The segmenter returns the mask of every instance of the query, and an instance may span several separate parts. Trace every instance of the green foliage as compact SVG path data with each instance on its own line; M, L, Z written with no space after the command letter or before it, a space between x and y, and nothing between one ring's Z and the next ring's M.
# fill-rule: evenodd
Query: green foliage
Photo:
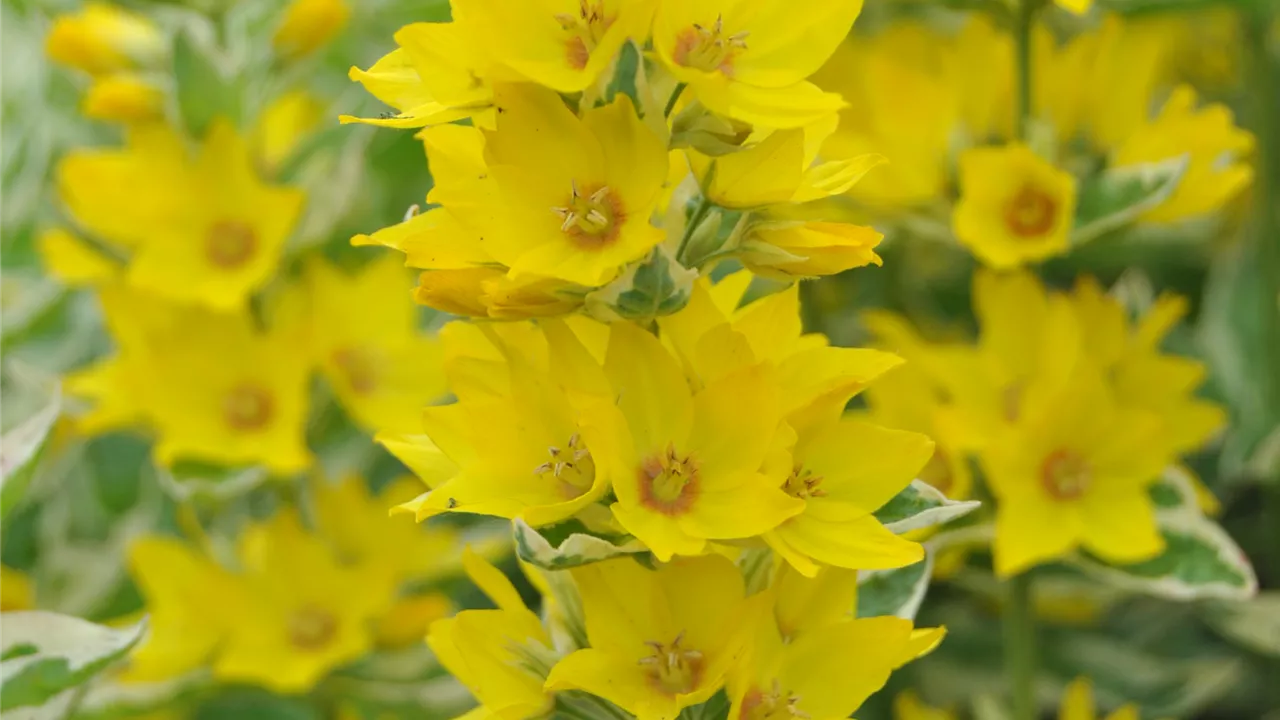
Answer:
M84 684L104 669L119 660L141 639L146 627L145 620L124 629L112 629L71 617L43 611L19 611L0 614L0 710L12 710L16 708L36 708L31 718L58 718L64 711L64 704L76 687Z
M977 501L958 501L949 499L941 491L918 479L874 513L876 518L892 531L899 534L943 524L967 515L980 507L981 503Z
M1073 244L1080 245L1089 242L1132 223L1143 213L1158 206L1171 196L1189 165L1189 157L1184 156L1160 162L1111 168L1089 179L1080 190L1072 236Z
M570 520L551 526L535 529L518 518L514 523L514 536L517 555L526 562L546 570L561 570L629 554L647 554L647 548L630 536L605 536L592 533L578 520Z

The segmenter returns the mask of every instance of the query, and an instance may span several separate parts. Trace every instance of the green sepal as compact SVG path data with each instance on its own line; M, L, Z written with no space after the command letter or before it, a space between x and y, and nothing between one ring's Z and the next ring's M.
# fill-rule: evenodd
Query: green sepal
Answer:
M512 525L517 555L523 561L546 570L562 570L625 555L647 553L647 548L639 541L628 536L609 536L593 533L581 522L573 519L536 529L517 518Z

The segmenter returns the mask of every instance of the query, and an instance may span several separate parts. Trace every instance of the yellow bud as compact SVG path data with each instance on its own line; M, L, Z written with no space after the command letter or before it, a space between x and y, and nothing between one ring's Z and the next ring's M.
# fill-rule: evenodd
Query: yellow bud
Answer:
M159 119L163 113L164 96L160 89L131 74L120 74L96 79L83 98L81 109L85 116L93 119L131 124Z
M870 264L881 265L881 258L873 251L884 236L869 227L830 222L778 221L759 223L749 228L738 255L743 264L758 275L778 279L787 279L829 275Z
M430 593L401 598L377 623L376 634L377 644L382 647L399 648L422 642L431 623L452 614L453 608L448 597L440 593Z
M77 14L62 15L56 18L46 40L46 53L55 62L96 75L109 74L138 67L155 65L165 54L164 40L159 31L147 18L121 9L106 3L90 2Z
M264 109L254 134L256 151L263 166L270 171L276 170L292 153L298 146L299 142L317 125L325 111L320 102L304 91L293 91L280 96Z
M273 38L273 45L280 55L291 59L307 55L327 43L345 26L351 11L345 0L294 0L285 11L284 17Z

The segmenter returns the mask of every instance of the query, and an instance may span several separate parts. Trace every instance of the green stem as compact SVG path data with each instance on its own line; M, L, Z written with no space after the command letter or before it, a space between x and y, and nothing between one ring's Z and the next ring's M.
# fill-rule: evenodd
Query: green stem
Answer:
M1036 17L1041 5L1040 0L1017 0L1014 22L1014 33L1017 77L1016 126L1017 137L1024 142L1028 139L1030 121L1032 116L1033 90L1032 36Z
M1012 698L1012 720L1036 720L1037 710L1034 689L1036 673L1035 623L1032 603L1031 580L1027 572L1011 578L1006 584L1008 593L1004 609L1003 623L1006 677L1009 684Z
M1035 693L1036 667L1036 634L1030 575L1025 572L1006 581L1007 595L1003 619L1005 673L1012 700L1012 720L1035 720L1037 713ZM1016 98L1016 127L1018 139L1025 142L1029 139L1034 94L1033 85L1032 44L1035 21L1044 0L1016 0L1014 31L1017 75Z
M664 118L669 118L679 98L686 87L686 83L680 81L675 87L664 108Z
M676 253L676 259L683 264L685 252L692 236L695 231L710 210L712 205L709 199L704 195L700 197L699 203L690 217L682 235L681 240Z

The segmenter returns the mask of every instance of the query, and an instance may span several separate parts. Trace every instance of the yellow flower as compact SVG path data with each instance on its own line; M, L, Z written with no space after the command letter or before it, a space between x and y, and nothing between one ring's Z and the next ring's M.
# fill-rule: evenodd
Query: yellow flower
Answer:
M316 362L346 411L364 428L376 431L405 432L419 429L421 408L445 394L445 382L441 368L442 352L439 340L419 331L416 308L408 301L412 286L411 278L397 257L385 253L351 275L320 260L307 266L306 278L312 321L310 329L311 347Z
M579 567L572 571L580 591L590 647L570 654L554 667L545 686L551 690L580 689L608 700L642 720L673 720L681 709L708 700L721 686L755 623L763 594L745 601L743 580L736 566L722 555L683 558L650 571L626 557Z
M1023 417L1029 388L1034 384L1044 388L1056 387L1068 379L1082 351L1080 323L1068 299L1048 294L1038 278L1025 271L1002 274L980 269L973 282L973 305L981 333L976 346L947 346L933 349L931 358L912 358L926 367L951 400L936 419L940 433L962 449L981 449L1011 424Z
M748 226L746 235L736 255L743 264L756 275L782 280L831 275L853 268L872 264L880 266L883 260L874 251L884 236L870 227L831 222L779 220L754 223Z
M1009 34L979 15L970 16L956 36L944 35L930 25L914 21L897 21L876 34L841 44L812 80L825 90L841 93L849 105L840 110L838 128L822 143L821 154L826 159L845 159L872 152L884 154L891 161L848 190L850 197L879 209L916 206L931 202L947 193L952 153L958 136L978 142L1007 133L1013 73L1013 53Z
M82 102L81 110L88 118L121 123L139 123L160 119L163 115L164 95L159 88L133 74L115 74L94 80Z
M106 326L115 344L114 354L87 367L76 370L64 377L64 388L69 395L91 401L92 407L75 419L80 432L92 434L148 423L154 402L153 395L157 392L155 343L157 338L169 336L178 325L181 314L177 308L156 301L150 296L136 292L119 283L108 283L101 288L98 295Z
M441 592L428 592L424 594L410 595L396 600L395 604L378 620L376 632L376 644L381 648L397 649L420 645L434 622L448 617L454 614L455 608L449 596Z
M893 706L893 720L957 720L957 715L953 711L931 707L925 704L913 691L908 690L899 693L894 697Z
M1083 677L1073 680L1067 687L1062 698L1058 716L1059 720L1096 720L1098 716L1095 709L1092 685L1088 679ZM1137 706L1130 704L1125 704L1106 716L1103 720L1139 720L1139 714Z
M1078 15L1083 15L1087 13L1093 5L1093 0L1054 0L1055 4L1073 14Z
M116 278L121 274L123 266L90 247L82 240L64 228L52 228L41 233L37 239L37 250L47 273L66 285L74 287L101 284Z
M1171 196L1161 204L1143 214L1141 219L1152 222L1174 222L1215 212L1239 195L1253 180L1253 168L1241 158L1252 151L1255 142L1252 134L1235 126L1229 108L1213 103L1196 111L1196 94L1192 88L1184 85L1175 90L1155 118L1143 125L1115 149L1110 161L1114 166L1121 166L1172 159L1189 154L1189 166Z
M995 568L1000 576L1017 574L1037 564L1061 557L1081 546L1107 561L1132 564L1156 556L1164 547L1147 490L1174 458L1158 441L1161 424L1149 413L1118 405L1096 369L1084 363L1066 386L1045 392L1035 385L1027 387L1023 418L983 451L980 459L991 488L998 501L995 546Z
M752 276L745 271L726 277L714 286L704 279L695 283L689 304L680 312L658 319L664 340L671 343L684 366L686 377L695 389L728 374L764 361L776 367L781 415L797 423L812 421L814 413L818 417L837 417L849 400L883 373L901 363L900 357L871 349L830 347L827 339L819 334L802 332L798 286L793 286L739 307Z
M394 589L409 580L435 579L460 570L457 551L460 547L457 531L444 526L419 526L400 518L388 520L388 510L417 495L418 483L411 478L402 478L391 483L375 496L362 478L350 476L337 483L318 480L312 484L317 532L331 542L339 558L346 564L358 567L370 578L369 582L384 584Z
M324 115L324 108L318 99L301 90L286 92L274 100L263 109L252 138L255 152L262 167L270 173L276 171L292 154L298 147L300 143L315 127Z
M961 196L955 208L952 222L957 239L986 264L996 268L1010 268L1067 252L1076 202L1076 183L1072 176L1041 159L1024 145L1014 144L1005 147L972 149L963 153L959 160Z
M894 350L906 360L904 364L887 373L868 388L865 394L870 419L887 427L922 433L936 441L933 455L916 476L955 500L969 498L973 480L967 456L938 420L948 397L943 384L930 374L930 369L946 361L929 358L931 351L907 324L905 319L884 311L864 312L861 319L881 347Z
M771 586L762 596L773 604L773 611L760 614L743 658L729 676L728 691L733 706L728 717L746 720L772 720L795 717L834 720L850 716L870 695L884 685L893 670L932 650L946 633L942 628L914 629L911 621L895 617L851 618L856 604L856 572L830 569L813 579L803 577L783 567L778 568Z
M167 466L182 459L234 465L260 463L277 472L286 473L302 470L311 462L304 438L308 392L308 355L300 333L288 325L265 333L256 330L248 315L223 316L192 309L184 311L171 331L149 339L152 346L151 371L148 414L158 436L155 452L158 461Z
M128 11L109 3L87 2L80 13L61 15L56 18L46 40L46 52L55 62L96 75L107 74L154 64L162 58L166 50L164 40L159 31L146 17Z
M1078 34L1060 48L1056 45L1053 34L1047 27L1037 28L1034 44L1035 96L1033 104L1037 115L1052 122L1059 142L1066 143L1083 134L1093 147L1104 150L1115 148L1133 135L1146 121L1156 93L1167 76L1167 59L1170 53L1169 32L1158 23L1128 20L1113 14L1107 16L1096 30Z
M83 150L68 154L58 167L61 197L76 220L105 241L133 251L127 274L129 284L172 300L202 303L221 310L242 308L249 294L265 283L275 271L281 251L305 199L301 191L264 184L255 171L245 142L226 121L214 123L196 159L188 158L182 139L170 128L153 125L135 127L130 131L128 147L122 150Z
M0 612L4 612L34 609L35 601L32 584L25 573L6 566L0 565Z
M351 11L345 0L294 0L286 9L283 18L272 39L276 51L285 58L295 58L306 55L328 43L346 24Z
M817 150L822 140L835 125L831 121L809 128L777 131L744 150L710 160L698 153L689 153L690 164L699 179L707 198L723 207L750 208L785 203L802 203L844 193L874 168L886 162L884 156L868 153L843 160L817 163Z
M356 122L386 127L422 127L471 118L481 127L493 127L493 88L485 79L493 72L494 64L471 28L459 18L447 23L413 23L402 28L394 35L398 48L380 59L366 71L352 66L348 76L354 81L360 82L367 92L400 112L376 118L339 117L342 123Z
M595 82L610 65L625 41L630 37L643 44L647 36L656 0L559 0L546 4L510 3L500 0L473 0L466 3L454 3L466 6L466 21L473 26L475 40L488 48L488 52L505 66L532 82L566 93L582 91Z
M823 564L852 569L880 569L901 567L924 559L921 545L901 538L884 528L872 513L907 486L932 455L933 443L927 437L913 433L886 429L855 419L844 420L802 429L792 455L792 468L782 487L787 494L804 502L804 510L764 535L764 539L785 560L806 576L815 577Z
M862 6L861 1L836 3L814 2L790 3L777 0L733 4L722 0L664 0L659 6L654 22L653 41L658 57L679 82L687 84L698 100L714 112L764 127L794 129L841 109L843 102L837 94L825 93L806 79L824 63L848 33Z
M456 404L425 409L422 424L433 443L458 467L458 473L403 509L414 511L419 520L444 512L457 511L523 519L535 526L562 521L603 496L609 487L607 474L596 464L593 444L584 434L573 396L542 369L532 367L517 348L503 345L508 383L498 394L479 398L464 397Z
M708 540L757 537L804 509L804 503L779 490L783 477L760 472L781 420L781 405L775 378L766 366L749 367L725 374L696 393L690 391L679 365L657 339L632 324L620 323L612 326L604 365L618 402L600 402L585 408L583 434L598 470L609 476L618 501L611 506L618 523L642 541L664 562L676 554L703 553Z
M592 286L599 286L613 277L622 265L640 258L662 240L663 233L649 222L667 173L667 154L662 140L639 119L629 97L620 94L611 105L589 110L579 120L555 93L532 86L502 86L496 94L500 112L496 130L485 133L485 160L494 179L493 186L470 194L440 200L473 228L482 229L483 245L490 256L511 269L515 278L525 273Z
M437 621L431 625L427 642L441 664L469 690L481 704L480 717L509 718L513 720L540 717L552 709L554 700L543 688L544 680L559 657L537 615L527 608L513 585L499 570L468 550L464 552L463 560L468 575L497 607L491 610L464 610L452 618Z
M368 582L358 567L344 567L321 538L304 532L295 511L284 510L268 521L250 527L241 536L238 551L243 572L242 580L251 600L236 612L229 633L214 662L213 677L223 682L251 682L281 693L297 693L309 689L328 672L365 654L373 646L372 621L389 608L392 599L387 586Z
M1158 417L1163 427L1157 442L1171 454L1180 454L1197 450L1226 424L1226 415L1221 407L1196 397L1194 393L1208 372L1203 363L1191 358L1160 353L1159 345L1165 335L1187 311L1186 299L1164 294L1132 326L1127 311L1117 298L1104 294L1096 279L1085 277L1079 279L1070 297L1079 321L1088 358L1108 374L1118 401L1124 405L1143 409Z
M129 550L130 571L146 602L149 619L149 632L145 641L131 657L126 676L131 681L150 682L172 678L206 665L225 641L240 613L247 611L250 603L245 589L236 577L177 539L154 536L141 538L133 543Z

